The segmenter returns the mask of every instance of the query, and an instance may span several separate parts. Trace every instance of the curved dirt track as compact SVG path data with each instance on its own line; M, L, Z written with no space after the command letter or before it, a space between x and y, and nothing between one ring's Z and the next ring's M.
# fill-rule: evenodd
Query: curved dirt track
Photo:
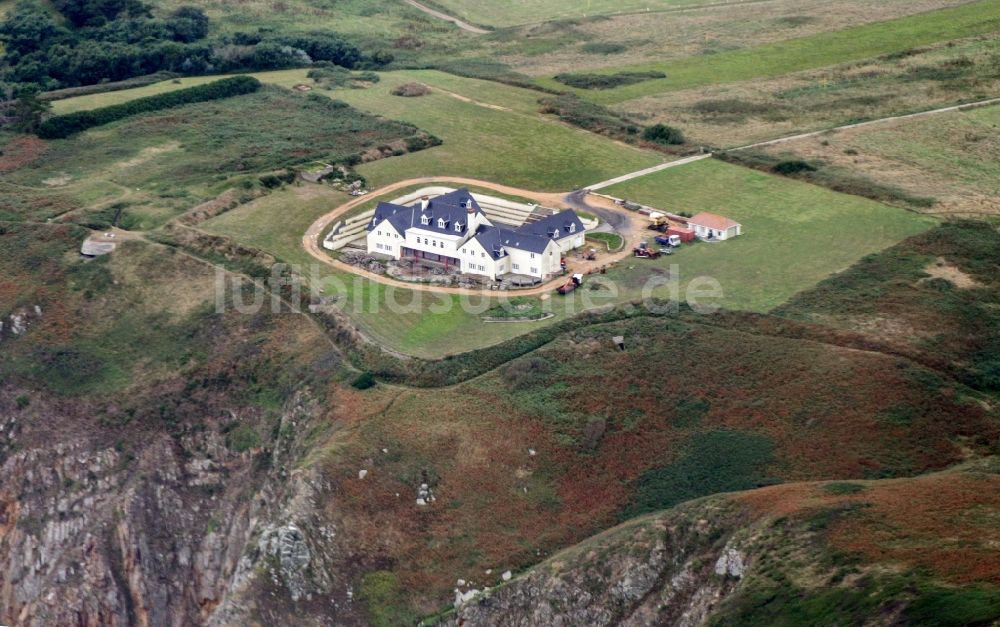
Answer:
M546 205L564 208L574 205L579 206L580 202L566 203L566 194L534 192L481 180L458 177L423 177L396 182L378 189L369 194L355 198L323 215L312 224L303 236L302 244L306 251L314 258L323 263L344 271L390 286L418 291L467 295L481 295L494 290L450 287L402 281L368 271L332 258L325 252L319 241L323 232L334 220L350 210L372 199L413 185L424 184L428 185L446 183L479 187L530 199ZM612 264L630 255L642 232L642 227L636 224L632 212L620 211L626 227L618 230L625 239L625 244L620 251L613 253L601 252L596 260L590 262L574 258L568 259L568 272L587 274L597 270L602 266ZM502 293L510 295L536 295L551 292L567 280L564 276L558 276L533 288L508 290Z
M450 22L462 30L477 34L487 34L491 31L472 25L455 17L428 7L414 0L403 0L408 4L429 15Z

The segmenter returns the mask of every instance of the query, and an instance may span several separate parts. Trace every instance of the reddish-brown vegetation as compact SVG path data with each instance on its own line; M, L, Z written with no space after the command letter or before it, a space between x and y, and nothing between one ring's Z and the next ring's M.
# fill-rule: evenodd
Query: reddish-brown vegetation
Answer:
M394 571L406 587L426 592L413 600L428 612L449 593L456 578L495 583L496 570L525 565L611 525L633 498L635 481L647 471L676 462L693 434L721 430L764 435L774 443L774 460L766 471L777 480L898 476L939 469L963 459L964 450L983 450L998 428L986 410L927 371L896 357L816 343L662 320L639 320L578 331L523 359L536 361L530 366L513 365L469 383L443 390L405 391L384 385L365 392L339 391L333 418L355 426L336 435L337 455L328 457L326 471L342 496L329 506L363 555ZM696 417L683 416L678 404L686 398L705 401L706 410ZM415 505L417 487L426 481L438 500L427 506ZM609 338L624 333L629 350L620 352ZM364 479L357 479L360 469L370 470ZM709 471L719 460L705 459Z
M33 163L43 155L47 147L46 142L32 135L22 135L14 138L2 147L0 154L0 173L10 172Z
M756 515L774 517L804 516L845 503L858 503L864 506L837 517L826 532L830 548L841 552L862 556L867 563L878 563L911 569L925 569L938 578L956 584L979 582L1000 583L1000 525L997 521L1000 510L1000 476L994 474L954 471L911 478L858 483L859 492L838 496L828 489L827 484L799 483L761 489L738 495L737 500L750 507Z

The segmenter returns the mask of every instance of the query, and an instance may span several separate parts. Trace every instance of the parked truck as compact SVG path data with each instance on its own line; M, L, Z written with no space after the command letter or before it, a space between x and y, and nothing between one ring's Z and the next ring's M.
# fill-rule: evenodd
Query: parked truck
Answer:
M566 283L557 288L557 292L562 295L568 294L582 285L583 281L583 275L578 273L572 275Z
M681 245L681 238L677 235L662 235L654 237L654 241L662 246L676 247Z
M669 236L677 236L682 243L694 241L696 235L693 229L676 226L671 226L667 228L666 233Z

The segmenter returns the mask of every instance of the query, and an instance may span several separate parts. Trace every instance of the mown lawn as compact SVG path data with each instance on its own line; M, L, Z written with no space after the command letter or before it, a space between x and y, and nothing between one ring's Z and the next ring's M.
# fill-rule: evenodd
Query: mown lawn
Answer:
M599 71L603 73L654 70L665 72L668 77L607 90L572 90L593 101L608 104L675 90L756 78L770 77L903 51L923 45L996 31L1000 26L1000 0L982 0L970 4L824 33L742 49L691 57L666 62L618 67ZM539 84L563 90L571 89L551 79L539 79Z
M535 190L566 191L661 162L662 155L616 143L606 138L571 127L538 113L538 93L487 81L463 78L435 71L402 71L383 73L381 82L368 89L314 90L346 102L363 111L414 124L442 139L444 144L419 155L413 154L363 165L357 169L373 187L408 178L439 175L467 176ZM215 80L219 77L197 77L164 82L134 89L75 97L54 103L59 113L88 109ZM262 81L288 88L301 83L312 84L304 69L252 74ZM393 96L389 93L394 87L415 80L432 86L431 95L413 98ZM464 101L450 94L455 94L477 102Z
M675 254L650 263L664 267L677 263L682 282L704 275L718 279L725 294L719 303L728 308L767 311L831 274L844 270L865 256L936 225L936 220L858 197L836 193L819 187L712 160L706 160L650 175L608 188L607 193L675 212L711 211L735 219L743 225L744 234L733 240L714 244L700 243L683 247Z
M369 335L386 348L428 358L440 357L490 345L534 329L538 323L498 324L483 323L477 311L486 309L496 303L495 299L470 299L476 310L468 314L457 297L443 296L403 289L390 289L385 286L315 261L301 246L302 235L316 218L349 199L348 195L323 188L306 186L287 188L234 209L202 224L201 228L210 233L228 236L241 243L267 251L284 262L294 264L298 272L316 283L312 286L327 295L337 294L343 298L338 303Z
M675 211L715 211L741 221L746 234L726 243L686 245L672 256L653 261L627 259L605 273L587 278L584 288L567 297L553 296L533 301L554 317L537 322L511 324L482 322L482 315L497 299L462 298L394 289L319 265L319 277L335 277L345 297L339 302L359 325L386 348L424 357L439 357L491 345L592 308L650 296L685 299L692 280L711 276L723 287L721 297L701 299L704 304L763 312L769 310L834 273L846 269L863 257L931 227L937 221L881 204L713 160L708 160L644 177L611 189L611 193ZM290 189L260 199L205 223L203 228L264 249L291 263L312 264L312 260L301 250L300 236L314 219L337 204L341 195L302 200L302 190ZM337 285L328 279L327 291Z
M363 165L357 169L374 186L412 177L436 175L468 176L541 191L567 191L613 176L659 163L662 159L658 154L623 145L593 134L567 126L532 110L527 112L523 89L503 87L514 95L508 101L495 87L480 93L481 82L450 77L442 83L449 90L461 90L461 95L507 109L498 109L464 101L437 90L426 96L411 98L393 96L389 93L394 86L417 79L436 84L436 78L425 73L394 72L384 74L381 82L368 90L338 90L334 96L364 111L411 123L441 138L443 145L415 154Z

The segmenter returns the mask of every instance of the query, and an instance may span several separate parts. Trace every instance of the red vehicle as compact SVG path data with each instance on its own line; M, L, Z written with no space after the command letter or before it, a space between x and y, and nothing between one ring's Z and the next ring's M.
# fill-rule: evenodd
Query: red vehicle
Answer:
M562 295L565 295L577 289L583 282L583 274L573 274L568 281L557 289L557 292Z
M647 242L641 242L639 246L633 249L633 256L637 258L658 259L661 253L648 247Z

